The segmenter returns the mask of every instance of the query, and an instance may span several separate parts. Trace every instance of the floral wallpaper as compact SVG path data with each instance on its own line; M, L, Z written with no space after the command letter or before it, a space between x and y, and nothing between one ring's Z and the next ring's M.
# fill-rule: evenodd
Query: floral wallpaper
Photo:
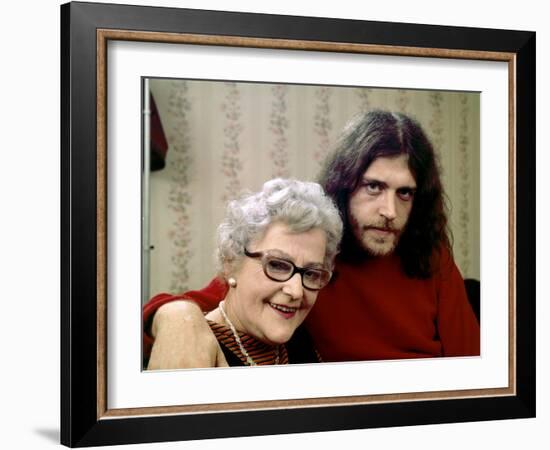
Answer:
M469 113L469 105L467 96L464 94L459 95L459 106L458 125L459 129L458 144L458 155L459 159L458 168L459 179L460 179L457 198L458 224L456 228L457 238L457 243L455 247L456 256L460 262L461 268L464 273L470 273L471 258L470 241L470 223L472 215L470 211L470 193L469 186L471 178L475 178L475 174L471 174L471 158L473 157L470 153L471 140L468 121Z
M222 167L221 174L225 180L223 192L220 199L225 203L238 195L241 190L240 175L242 168L239 138L245 127L241 110L241 95L239 87L236 83L224 83L226 90L221 107L222 116L224 119L222 132L224 137L223 148L221 155L221 161Z
M214 81L153 79L150 84L169 144L165 169L151 173L151 295L161 292L179 292L204 286L214 275L215 230L223 216L226 202L246 189L257 190L265 180L277 176L315 179L323 160L330 151L339 133L350 118L357 113L374 109L385 109L403 112L416 118L423 126L435 147L440 161L442 176L450 208L450 223L454 241L455 259L464 277L479 279L479 219L480 215L479 180L480 169L479 128L480 99L478 93L421 91L417 90L319 86Z
M289 166L289 144L287 134L289 127L287 100L289 86L285 85L274 85L270 88L271 98L271 108L269 124L269 134L271 142L271 150L269 154L271 160L272 174L271 178L282 177L289 177L291 173L291 169Z
M331 119L331 103L330 103L332 91L330 88L324 87L315 88L314 132L317 138L316 147L313 151L313 158L318 162L320 167L330 150L331 138L331 134L333 125Z
M168 167L167 172L170 180L169 193L166 199L166 209L172 213L170 219L166 222L168 226L167 237L171 243L170 264L167 268L170 274L170 291L188 290L188 281L190 276L189 265L194 255L189 246L192 237L189 229L190 217L189 213L192 207L192 198L188 190L189 182L189 169L192 165L192 153L189 129L190 129L188 118L192 111L188 93L187 83L170 83L170 94L168 104L168 111L174 119L174 124L170 129L168 139L171 156L168 160Z

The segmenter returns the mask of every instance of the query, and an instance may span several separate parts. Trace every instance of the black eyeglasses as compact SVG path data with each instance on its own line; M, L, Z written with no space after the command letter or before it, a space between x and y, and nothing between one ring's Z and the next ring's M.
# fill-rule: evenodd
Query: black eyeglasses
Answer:
M303 287L310 290L319 290L326 286L330 280L332 272L321 268L307 267L303 268L296 266L293 262L283 258L275 256L266 252L249 252L244 248L245 255L251 258L261 258L261 261L264 273L268 278L274 281L283 282L288 280L293 277L296 273L300 273Z

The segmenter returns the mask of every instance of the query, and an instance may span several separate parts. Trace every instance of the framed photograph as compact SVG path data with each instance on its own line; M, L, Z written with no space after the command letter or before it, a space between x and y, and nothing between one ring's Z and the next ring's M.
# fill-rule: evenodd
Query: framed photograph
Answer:
M62 203L61 442L70 447L214 438L535 417L535 232L535 32L516 31L72 2L61 6L62 114L61 199ZM442 181L451 206L449 217L455 261L464 278L479 281L477 311L480 328L479 355L465 357L405 358L263 366L177 370L143 370L142 304L159 291L178 293L202 287L216 274L212 262L214 229L222 218L224 204L244 189L258 190L268 178L290 177L314 181L338 135L350 118L375 109L414 116L432 142L442 170Z

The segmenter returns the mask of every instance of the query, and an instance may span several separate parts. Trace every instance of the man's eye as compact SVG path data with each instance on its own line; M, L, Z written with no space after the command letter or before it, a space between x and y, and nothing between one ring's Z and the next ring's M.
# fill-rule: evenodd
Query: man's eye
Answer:
M376 183L366 183L365 182L364 187L367 193L372 194L376 194L380 193L381 189L381 188L380 184Z
M411 189L401 189L397 191L398 196L402 199L402 200L407 201L411 200L414 196L414 191Z

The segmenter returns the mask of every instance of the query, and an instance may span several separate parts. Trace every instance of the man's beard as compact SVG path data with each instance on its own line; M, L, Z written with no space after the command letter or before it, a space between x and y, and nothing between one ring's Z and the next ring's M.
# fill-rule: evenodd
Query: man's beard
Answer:
M371 256L387 256L395 251L401 235L402 229L397 228L390 222L386 220L374 223L364 224L361 225L351 216L350 223L356 243L364 252Z

